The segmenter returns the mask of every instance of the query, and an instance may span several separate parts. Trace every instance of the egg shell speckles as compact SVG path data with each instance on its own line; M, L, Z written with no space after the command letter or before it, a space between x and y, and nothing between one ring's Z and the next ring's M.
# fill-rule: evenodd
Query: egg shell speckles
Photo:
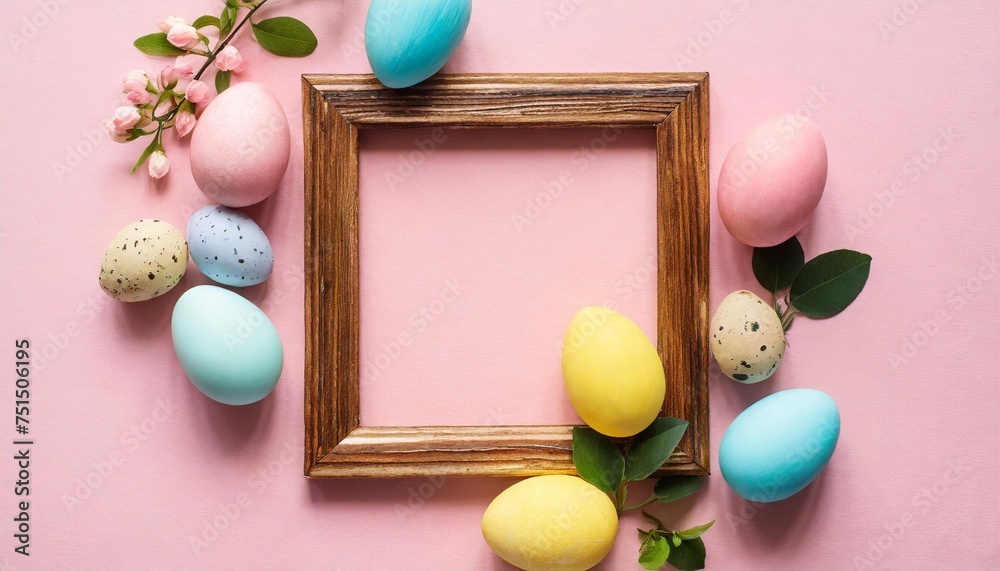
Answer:
M827 176L828 162L826 145L818 128L812 122L804 121L791 113L768 120L748 133L733 145L721 168L717 193L717 201L720 217L728 231L737 239L750 246L765 247L776 245L793 236L807 224L822 196Z
M244 207L264 200L277 189L285 173L290 155L290 134L286 115L278 100L262 85L254 83L240 83L231 87L215 98L200 117L191 139L190 158L192 173L197 184L204 194L217 203L231 207Z
M221 284L239 287L255 285L266 281L272 272L274 263L273 250L263 230L246 214L223 206L209 205L198 210L189 219L186 230L191 256L196 265L207 277Z
M786 347L784 334L780 319L772 307L750 291L740 290L730 294L721 302L711 322L710 328L712 352L722 371L731 379L747 384L763 381L772 375L778 367Z
M164 294L177 285L186 272L188 247L183 234L171 224L155 219L141 219L122 229L112 240L106 249L99 277L100 286L110 296L120 301L131 302L145 301Z

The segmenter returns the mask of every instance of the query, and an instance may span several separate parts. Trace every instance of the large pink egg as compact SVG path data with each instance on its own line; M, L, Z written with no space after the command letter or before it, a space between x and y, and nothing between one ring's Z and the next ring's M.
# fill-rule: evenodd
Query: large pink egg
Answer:
M828 159L824 140L817 126L790 113L769 120L747 134L733 146L722 166L718 187L717 200L720 216L727 229L735 238L748 245L758 247L772 246L783 242L794 235L806 225L822 196L827 176Z
M280 103L266 88L256 83L239 83L231 87L215 98L202 114L192 135L190 164L195 181L204 194L217 203L231 207L243 207L262 201L275 191L283 178L290 156L290 137L287 119Z

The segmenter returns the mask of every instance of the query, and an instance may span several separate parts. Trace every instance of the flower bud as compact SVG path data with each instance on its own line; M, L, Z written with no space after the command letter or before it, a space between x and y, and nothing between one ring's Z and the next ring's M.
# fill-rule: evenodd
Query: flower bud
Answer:
M203 81L195 80L189 83L186 88L186 96L188 100L193 103L199 103L204 101L209 97L210 93L208 86Z
M177 85L178 79L178 75L174 70L173 66L168 65L161 69L157 78L157 83L160 89L171 89Z
M165 20L157 24L159 29L165 33L169 33L174 26L187 24L186 20L182 18L173 16L168 16Z
M198 46L201 41L195 28L186 24L179 24L172 27L167 34L167 40L173 45L181 49L190 50Z
M131 91L126 94L127 99L133 106L140 107L145 105L151 101L153 96L149 91L144 89L142 90Z
M243 72L247 67L247 63L236 47L231 45L226 47L216 56L215 63L220 70L225 71L231 71L237 73Z
M149 167L148 165L149 174L152 178L159 179L166 175L169 170L170 166L169 160L163 151L154 151L149 157Z
M189 134L194 128L197 122L194 113L181 109L183 110L178 111L175 121L175 128L179 136L183 137Z
M118 130L113 120L109 120L104 123L104 127L111 140L120 143L125 143L131 134L130 130L122 131Z
M123 84L124 90L128 92L135 91L145 91L149 87L150 79L144 70L134 70L129 72L126 75L123 80Z
M123 133L133 128L141 119L141 117L136 107L130 106L121 106L116 109L112 122L116 131Z

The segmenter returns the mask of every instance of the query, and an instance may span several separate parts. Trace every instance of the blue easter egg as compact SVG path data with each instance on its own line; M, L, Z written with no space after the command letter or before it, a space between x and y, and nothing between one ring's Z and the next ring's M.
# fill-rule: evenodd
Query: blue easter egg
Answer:
M725 433L719 451L719 461L723 477L732 489L743 498L756 502L773 502L787 498L801 491L821 473L833 454L840 432L840 415L836 404L831 397L821 391L810 389L791 389L774 393L753 404L736 417Z
M365 46L368 59L377 78L385 85L392 88L408 87L421 82L440 70L462 40L470 20L472 4L471 0L372 0L368 11L365 32Z
M223 206L209 205L198 210L188 220L186 234L192 259L199 270L212 280L225 285L240 287L255 285L264 282L272 273L274 262L273 250L263 230L246 214Z
M283 365L283 347L273 324L257 306L236 293L216 286L202 285L188 290L177 301L172 314L171 329L175 352L186 375L201 392L216 401L231 405L243 405L261 400L273 390L280 376Z

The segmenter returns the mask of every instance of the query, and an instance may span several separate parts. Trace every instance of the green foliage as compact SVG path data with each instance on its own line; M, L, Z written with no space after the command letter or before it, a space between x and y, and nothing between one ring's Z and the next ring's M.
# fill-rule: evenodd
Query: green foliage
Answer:
M625 505L628 483L648 478L668 460L688 427L688 422L677 418L663 417L654 420L648 427L619 446L615 441L589 427L573 427L573 459L575 467L582 478L601 490L613 495L617 511L639 509L653 502L668 502L688 496L701 488L706 478L693 476L676 476L660 478L654 487L654 494L643 503L633 506ZM705 546L700 536L713 525L714 521L682 531L666 530L659 519L643 511L643 515L655 526L650 530L638 530L642 541L638 561L643 568L650 570L657 569L668 563L679 569L702 569L705 561Z
M625 463L625 479L629 481L635 481L647 478L663 465L671 455L688 427L688 422L679 419L668 417L662 417L654 420L652 424L634 437L634 441Z
M147 55L160 56L177 56L184 55L186 52L170 43L167 38L167 34L162 32L158 32L137 38L133 44L138 50Z
M220 94L225 91L229 87L231 78L231 71L223 71L219 70L215 77L215 84L217 92Z
M754 248L752 259L752 266L753 272L759 283L772 294L776 294L790 286L794 277L804 263L804 252L796 237L793 236L784 242L775 246L764 248Z
M206 27L213 27L221 29L220 19L214 16L207 15L203 15L195 20L192 25L195 29L200 29Z
M671 551L668 558L668 562L678 570L684 571L704 569L706 557L706 549L703 540L699 537L689 540L685 539L681 539L680 543L675 545ZM675 538L680 536L675 534Z
M616 445L607 437L588 427L573 427L573 461L577 471L581 477L599 489L608 493L615 493L621 485L625 463L622 453Z
M266 19L256 23L251 22L254 35L261 47L273 54L286 57L303 57L313 53L318 44L317 38L308 26L302 22L294 18L282 16Z
M791 306L800 313L813 318L823 318L832 316L842 311L856 299L866 284L869 275L872 256L855 251L843 249L822 254L806 263L799 271L792 282L789 299Z
M658 480L654 488L654 494L659 502L664 503L671 502L685 497L692 494L700 489L707 478L700 476L667 476Z
M670 552L670 544L666 538L662 537L647 536L646 540L642 544L638 561L643 568L649 570L659 569L667 562Z

